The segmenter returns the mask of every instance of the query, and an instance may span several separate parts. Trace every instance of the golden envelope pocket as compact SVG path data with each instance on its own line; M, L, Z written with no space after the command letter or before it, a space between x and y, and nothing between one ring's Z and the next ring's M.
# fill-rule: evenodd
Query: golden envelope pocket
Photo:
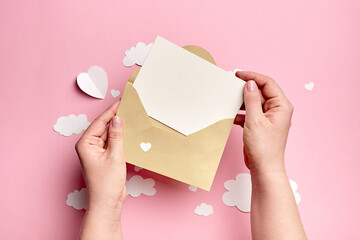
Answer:
M130 163L177 180L209 191L216 173L226 142L233 123L233 119L223 119L201 130L186 136L159 122L148 116L136 90L132 85L139 71L135 70L126 85L117 114L122 118L124 127L124 155L126 162ZM184 47L184 48L205 59L215 64L211 56L204 50L198 47L192 46ZM141 143L151 143L151 148L145 152L140 146Z

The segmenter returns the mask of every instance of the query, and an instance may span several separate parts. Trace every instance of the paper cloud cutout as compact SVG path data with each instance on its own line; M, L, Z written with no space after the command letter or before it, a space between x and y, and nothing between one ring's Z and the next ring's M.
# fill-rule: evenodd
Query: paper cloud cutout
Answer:
M225 205L230 206L236 206L240 211L245 212L250 212L251 206L251 195L252 189L251 176L245 173L241 173L237 175L235 180L229 180L224 183L224 187L228 191L223 194L223 201ZM301 198L300 194L297 191L298 186L296 182L292 180L289 180L297 205L300 202Z
M224 183L224 187L228 191L224 193L222 198L225 205L230 206L235 206L241 211L246 212L250 212L251 194L252 185L251 182L251 178L249 174L245 173L241 173L237 175L235 180L229 180Z
M105 70L98 66L93 66L89 68L87 73L80 73L77 77L77 83L80 89L87 94L93 97L103 99L105 98L108 86L108 79Z
M151 43L147 45L144 43L142 42L138 42L140 43L137 43L136 47L131 47L130 50L126 50L125 52L125 56L123 59L123 63L126 67L130 67L136 64L140 66L142 66L153 44L154 43Z
M195 192L197 191L197 187L190 185L189 184L188 188L190 191Z
M155 182L154 180L150 178L144 179L139 175L134 175L127 181L126 182L126 188L127 194L128 194L133 197L138 197L142 194L149 196L153 196L156 192L156 189L154 188Z
M75 114L71 114L68 116L63 116L59 118L58 118L56 123L53 127L53 130L64 136L70 136L73 134L78 134L87 129L90 124L91 123L87 121L87 117L85 114L81 114L77 116L73 115Z
M299 204L299 203L301 200L301 195L297 192L298 186L296 182L295 181L290 179L290 181L289 179L290 183L295 199L297 204Z
M86 188L82 188L80 191L76 190L73 192L68 194L67 200L66 203L67 205L76 209L77 210L83 210L81 209L87 210L88 204L88 191Z
M208 216L212 214L213 214L213 209L212 205L208 205L205 203L201 203L200 206L197 206L194 211L197 214L201 216Z

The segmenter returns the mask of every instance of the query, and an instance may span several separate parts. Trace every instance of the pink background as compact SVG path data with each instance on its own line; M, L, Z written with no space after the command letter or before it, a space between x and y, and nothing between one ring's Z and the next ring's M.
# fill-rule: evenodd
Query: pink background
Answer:
M85 212L76 210L65 204L68 193L85 186L74 146L80 135L61 136L51 129L59 116L85 113L91 121L115 100L110 93L111 88L122 90L130 74L136 67L126 68L122 63L124 52L139 41L149 43L160 35L179 45L200 45L211 53L220 67L226 70L238 68L257 71L274 77L296 107L286 154L288 176L299 184L298 191L302 197L299 207L306 231L310 239L359 239L360 209L359 145L360 129L358 98L360 91L360 2L355 0L319 1L242 1L98 1L90 0L36 1L2 0L0 6L0 110L1 135L0 142L0 208L1 212L0 239L76 239ZM234 126L231 133L211 191L190 192L186 185L147 171L139 171L140 176L155 178L157 192L154 197L141 196L137 198L128 197L123 212L124 239L250 239L250 215L223 204L224 182L247 170L243 162L242 149L242 128ZM105 100L94 99L82 93L75 84L76 75L94 65L105 68L109 78L109 90ZM214 214L208 217L198 216L192 210L202 202L214 205ZM315 88L311 93L304 88L305 83L315 82ZM133 166L129 164L129 177L134 174Z

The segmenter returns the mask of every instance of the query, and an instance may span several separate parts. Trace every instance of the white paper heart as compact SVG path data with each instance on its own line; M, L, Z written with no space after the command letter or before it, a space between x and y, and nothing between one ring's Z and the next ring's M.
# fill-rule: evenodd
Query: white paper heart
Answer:
M116 90L112 89L111 91L111 95L115 98L120 95L120 91L118 90Z
M314 83L312 82L305 84L305 89L309 91L312 91L314 87Z
M151 147L151 143L146 143L142 142L140 145L140 148L145 152L147 152Z
M93 67L90 67L87 73L80 73L77 77L77 83L80 89L86 93L87 94L93 97L103 99L105 98L108 86L108 81L106 73L101 67L95 66L91 66Z

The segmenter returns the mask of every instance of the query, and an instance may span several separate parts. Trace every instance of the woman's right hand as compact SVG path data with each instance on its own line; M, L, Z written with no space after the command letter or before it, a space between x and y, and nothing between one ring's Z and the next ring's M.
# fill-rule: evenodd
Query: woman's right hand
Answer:
M238 115L233 123L243 125L244 155L245 162L250 170L252 186L251 199L251 219L252 239L295 239L303 240L307 238L302 225L293 193L285 170L284 161L284 152L291 123L291 119L293 111L293 107L277 84L269 77L253 72L240 71L236 73L236 76L246 81L244 92L244 99L246 110L246 115ZM262 99L265 100L262 104Z
M244 158L247 166L252 174L258 174L274 172L285 172L284 161L284 152L288 134L291 123L291 119L293 111L293 107L280 88L272 78L254 72L244 71L238 71L235 75L246 82L244 90L244 99L246 110L246 115L238 114L233 123L240 125L244 128L243 134L244 148ZM265 99L264 103L261 102Z

